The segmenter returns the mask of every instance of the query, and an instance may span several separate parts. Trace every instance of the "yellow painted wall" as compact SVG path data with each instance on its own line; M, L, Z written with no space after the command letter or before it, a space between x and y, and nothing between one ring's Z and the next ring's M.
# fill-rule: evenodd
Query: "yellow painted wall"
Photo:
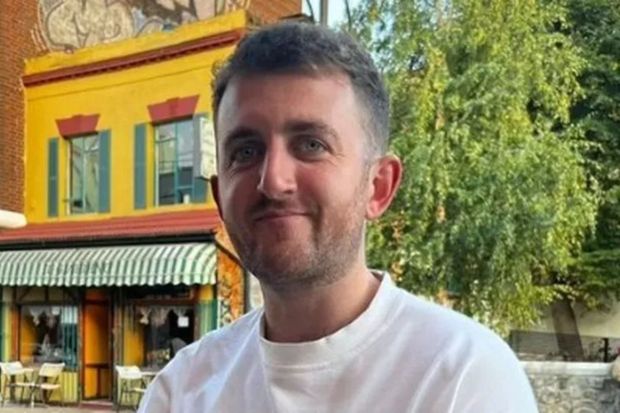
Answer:
M33 346L36 342L36 331L34 325L28 321L27 323L23 316L20 325L20 349L19 353L20 357L19 359L23 364L28 365L33 363Z
M63 400L64 403L74 403L78 402L78 373L75 371L66 371L61 374L59 381L61 385L61 388ZM52 393L50 393L50 402L59 402L61 399L61 394L59 391L55 391Z
M47 221L47 151L49 138L59 136L55 120L71 117L78 114L100 114L97 129L111 131L111 212L107 214L68 214L68 203L63 201L69 197L68 142L61 138L59 142L59 217L52 220L79 220L98 219L111 216L123 216L145 214L162 211L204 208L205 205L178 205L157 207L153 206L154 190L154 147L152 127L147 128L147 210L134 210L133 166L134 128L136 124L149 122L148 105L165 101L170 98L200 95L196 113L210 113L212 71L214 64L221 62L233 51L233 47L225 47L161 62L118 71L26 88L26 125L25 162L26 166L25 211L28 221L34 223ZM28 61L26 73L31 74L43 72L53 69L104 60L111 57L128 55L222 32L246 27L247 19L244 12L237 12L211 20L184 26L173 32L155 34L108 45L103 45L81 50L72 55L57 53ZM215 207L210 195L206 206Z
M123 364L128 365L135 365L140 366L144 365L144 335L143 326L134 320L130 320L130 316L127 314L123 328L123 336L124 340L123 347L124 357Z

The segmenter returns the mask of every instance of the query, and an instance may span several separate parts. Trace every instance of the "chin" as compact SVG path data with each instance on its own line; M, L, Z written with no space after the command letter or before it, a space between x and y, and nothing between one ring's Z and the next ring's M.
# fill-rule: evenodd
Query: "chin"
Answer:
M294 284L307 278L310 272L308 268L299 265L298 261L293 263L287 262L280 262L277 260L261 260L258 262L248 263L248 269L262 282L274 285L280 285Z
M300 275L306 272L302 269L294 266L271 262L261 263L252 266L256 270L251 272L261 280L279 282L286 282L304 277Z
M301 265L310 263L306 260L306 263L299 260L291 262L265 262L260 265L255 266L254 271L249 267L250 271L259 279L261 283L267 285L275 290L288 291L293 291L299 289L304 289L331 284L336 280L337 275L343 272L332 272L329 267L320 264L308 265Z

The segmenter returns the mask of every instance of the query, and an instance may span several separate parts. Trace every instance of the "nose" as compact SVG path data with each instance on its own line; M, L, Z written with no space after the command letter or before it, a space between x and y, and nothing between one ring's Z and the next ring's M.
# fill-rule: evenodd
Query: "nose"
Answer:
M295 173L295 158L289 153L283 140L278 139L274 139L274 141L266 150L260 170L260 178L257 190L264 194L268 199L277 200L283 200L295 192L297 188Z

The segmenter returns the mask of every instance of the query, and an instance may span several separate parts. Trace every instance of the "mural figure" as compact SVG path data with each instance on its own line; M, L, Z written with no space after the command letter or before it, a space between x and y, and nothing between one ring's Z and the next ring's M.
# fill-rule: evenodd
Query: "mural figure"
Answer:
M49 50L61 50L70 51L75 49L171 29L180 25L210 18L216 15L250 7L252 0L39 0L39 26L33 30L33 38L37 45L45 44Z
M118 0L62 0L51 7L44 17L43 28L50 46L55 49L72 49L119 40L132 36L134 32L134 23L131 11L125 2Z
M126 0L132 9L140 10L145 17L150 18L155 18L173 25L180 25L185 23L212 17L215 15L215 9L214 0Z
M231 12L240 9L248 9L253 1L251 0L217 0L216 14L221 14Z

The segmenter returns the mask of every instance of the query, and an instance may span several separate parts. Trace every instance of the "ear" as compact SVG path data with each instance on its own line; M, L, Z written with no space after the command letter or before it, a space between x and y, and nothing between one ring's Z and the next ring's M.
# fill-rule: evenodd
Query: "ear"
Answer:
M393 155L386 155L381 158L371 169L369 178L371 179L369 190L369 198L367 203L365 216L367 220L372 220L376 219L382 215L391 203L401 182L403 170L402 164L399 158Z
M210 183L212 194L218 210L218 212L221 218L223 218L223 215L222 210L220 204L219 183L217 175L212 175L210 178Z

